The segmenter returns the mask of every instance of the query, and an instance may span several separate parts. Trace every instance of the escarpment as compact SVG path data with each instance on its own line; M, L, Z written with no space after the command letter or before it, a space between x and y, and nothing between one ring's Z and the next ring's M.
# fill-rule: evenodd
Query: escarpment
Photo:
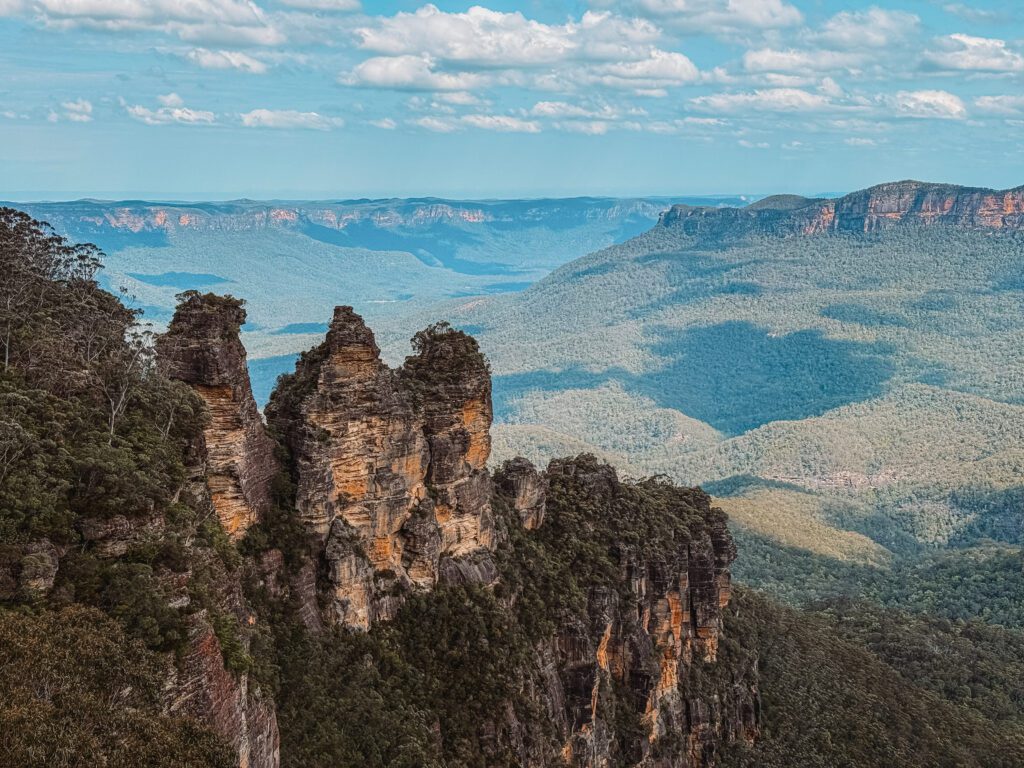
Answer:
M1017 231L1024 229L1024 186L1006 190L985 189L910 181L881 184L834 199L813 199L790 195L780 195L767 198L744 208L713 208L678 205L661 215L660 225L680 228L688 235L738 238L751 233L771 235L814 235L826 233L867 233L902 225L948 225L975 229Z
M523 764L548 765L563 761L573 765L714 766L729 744L752 742L758 734L759 712L755 658L741 653L720 659L724 609L730 600L730 565L737 555L722 512L712 508L705 493L650 481L637 484L620 483L613 468L587 456L553 462L541 476L522 458L506 463L497 476L498 499L530 529L512 536L523 549L534 549L526 571L506 570L510 600L535 600L539 589L553 626L537 641L538 682L534 692L558 732L548 754L524 758ZM536 509L535 487L546 487L546 517L541 521L523 511ZM568 594L580 590L576 600L543 589L549 579Z
M485 758L528 766L617 764L664 768L701 768L717 765L729 745L750 743L759 733L759 704L755 658L734 649L722 659L723 611L730 599L730 565L736 553L723 516L702 492L658 482L623 483L611 468L588 456L554 462L542 473L522 458L506 463L492 480L486 465L490 454L491 388L488 367L473 338L442 323L415 334L412 353L396 371L384 364L372 333L350 307L337 307L324 342L301 357L293 374L282 376L267 408L268 427L285 449L282 470L291 474L293 493L288 514L304 533L299 561L286 568L273 533L249 568L275 601L289 603L297 627L314 637L333 637L331 626L377 637L422 633L436 601L439 647L460 641L462 629L445 625L454 602L507 627L478 652L481 664L508 654L502 703L478 714L479 722L451 722L439 711L436 729L471 733ZM276 732L268 698L249 693L247 676L233 677L217 662L218 639L198 616L174 706L214 722L217 731L233 733L240 764L267 765ZM238 306L223 299L189 296L160 348L169 358L160 365L203 394L222 384L225 361L237 360ZM264 425L241 408L230 419L214 417L205 427L203 443L264 457ZM217 472L237 480L238 498L248 501L242 468L252 458L234 454L228 463L207 462L208 478L197 477L196 492L215 496ZM244 368L228 402L248 403ZM236 439L242 424L250 425L255 437ZM251 610L239 592L235 611ZM439 674L458 678L464 671L444 668ZM419 594L412 615L402 607ZM226 530L233 518L220 515Z
M317 540L325 574L320 592L328 597L327 622L365 629L395 614L404 588L432 588L442 577L486 582L494 577L489 552L493 542L489 476L485 466L490 453L491 396L488 370L473 338L445 326L434 326L413 338L415 352L397 372L384 365L372 333L350 307L337 307L324 343L301 357L294 374L283 377L267 408L268 423L280 434L290 453L297 514Z
M231 298L193 292L186 294L166 332L157 341L158 360L162 372L169 378L187 383L203 398L210 417L203 431L203 444L195 447L205 459L205 474L213 504L223 529L236 540L266 514L271 502L271 483L278 469L273 453L273 443L267 435L252 393L246 363L246 354L239 337L240 326L245 322L245 312L240 301Z

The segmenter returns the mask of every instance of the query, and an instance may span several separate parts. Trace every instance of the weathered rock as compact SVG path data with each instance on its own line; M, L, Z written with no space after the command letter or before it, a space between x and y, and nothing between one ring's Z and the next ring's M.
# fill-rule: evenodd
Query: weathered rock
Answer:
M543 522L545 510L547 488L545 478L526 458L517 457L504 463L494 480L506 495L510 497L524 527L528 530L538 528Z
M711 508L709 496L697 490L679 489L695 518L685 541L673 552L650 560L643 543L618 547L619 576L617 585L592 587L587 598L587 621L568 616L550 643L538 649L537 670L542 687L529 695L546 710L560 737L560 747L538 752L535 745L523 765L548 765L560 761L596 768L618 760L647 768L704 768L715 765L724 744L738 740L752 740L758 733L759 705L755 668L721 670L732 682L709 685L707 669L717 664L722 625L722 608L729 602L730 584L729 566L737 554L722 513ZM595 499L613 509L612 502L621 491L614 469L590 459L552 461L544 479L569 497ZM618 724L609 719L609 702L625 695L637 703L644 737L630 747L632 755L617 754ZM523 464L510 474L504 467L495 484L506 499L514 504L520 486L513 478L530 476ZM524 743L532 742L528 734L522 736Z
M490 452L490 377L474 340L459 332L437 327L416 336L416 352L398 372L384 365L372 334L351 307L337 307L324 343L299 359L294 376L286 377L267 407L268 418L285 440L291 454L296 485L296 509L309 530L320 538L327 576L320 588L331 599L324 616L329 621L363 629L393 614L400 602L396 588L429 588L438 582L440 561L488 551L494 542L489 477L485 466ZM494 569L469 570L484 576Z
M225 668L220 643L206 614L202 611L190 617L191 625L187 652L180 666L173 666L169 676L167 710L173 713L185 713L204 723L233 746L238 756L237 768L276 768L280 760L280 741L273 702L268 694L255 685L245 673L235 676Z
M267 435L252 394L246 363L246 355L238 333L246 315L241 302L230 297L193 293L180 304L168 329L157 341L158 363L165 376L190 384L206 403L210 418L204 429L204 445L195 447L206 458L205 474L215 509L225 531L234 539L240 538L251 525L263 517L271 504L271 483L278 469L273 453L273 443Z
M100 558L115 558L124 556L130 547L143 541L161 535L166 524L162 515L150 515L134 517L127 517L123 515L116 515L108 519L85 518L78 521L77 527L84 540L90 544L94 553Z
M743 208L713 208L676 205L661 216L660 225L680 228L687 234L695 236L710 235L725 239L742 237L751 232L778 235L813 235L831 232L869 232L901 225L953 225L973 229L1016 230L1024 229L1024 187L1005 190L997 190L908 181L880 184L833 200L804 198L788 195L771 197Z

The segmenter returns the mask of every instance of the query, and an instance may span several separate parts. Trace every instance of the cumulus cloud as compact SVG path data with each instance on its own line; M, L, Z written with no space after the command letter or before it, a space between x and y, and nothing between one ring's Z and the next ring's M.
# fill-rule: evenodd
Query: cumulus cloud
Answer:
M560 118L600 118L604 120L615 119L618 115L617 111L606 105L596 108L589 108L578 105L560 101L540 101L535 104L531 110L532 115L541 117Z
M655 89L675 85L693 83L701 80L701 73L689 58L681 53L653 49L647 57L639 60L595 66L591 73L583 78L611 87L637 89Z
M406 90L441 91L465 91L483 84L486 78L476 73L460 72L452 73L437 70L435 61L428 56L406 55L373 57L360 63L350 72L340 78L341 82L349 85Z
M725 32L746 29L773 29L799 25L804 20L801 12L794 6L781 0L635 0L627 5L636 12L651 18L655 18L672 27Z
M418 126L427 130L440 133L449 133L458 130L459 126L450 119L433 117L434 116L426 116L409 121L414 125Z
M274 26L261 8L249 0L102 0L22 0L18 2L0 0L0 14L29 16L50 27L67 29L79 27L114 32L157 31L191 41L206 40L232 41L260 45L274 45L284 42L284 35Z
M899 115L916 118L961 119L966 117L967 111L963 101L957 96L944 90L920 90L918 91L900 91L886 99Z
M755 73L777 72L805 74L810 73L854 69L862 65L865 59L864 55L858 52L823 50L801 50L793 49L779 50L767 48L745 52L743 59L744 70Z
M884 10L876 7L860 11L843 11L830 18L815 37L821 43L842 49L883 48L902 41L914 34L919 29L920 19L916 15L900 11Z
M540 124L534 121L521 119L516 117L500 115L470 114L462 117L460 121L467 125L481 129L506 132L540 133Z
M697 97L689 101L691 105L703 111L723 113L764 112L810 112L828 109L835 106L825 95L795 88L760 89L750 92L720 93Z
M67 101L60 104L65 111L64 115L65 119L74 122L88 122L92 121L93 106L90 101L82 98L74 101Z
M579 22L570 21L561 25L549 25L527 18L520 12L505 13L475 6L463 13L447 13L429 4L412 13L400 12L391 17L380 18L356 30L362 48L376 53L394 56L411 54L478 67L540 67L571 58L612 58L635 55L638 46L646 46L661 35L656 26L639 19L626 20L609 13L586 12Z
M287 6L302 10L350 12L359 10L361 6L360 0L280 0L278 1Z
M316 112L304 112L293 110L273 110L260 108L241 114L241 121L246 127L257 128L288 129L303 129L326 130L344 125L344 121L339 118L326 117Z
M396 121L391 118L383 118L369 121L372 126L387 130L394 130L397 126Z
M216 115L210 111L192 109L184 106L183 100L175 92L157 97L161 107L153 109L140 105L129 105L122 100L122 105L130 117L148 125L163 125L172 124L195 125L208 125L216 122Z
M410 124L438 133L449 133L467 128L466 127L499 132L522 133L538 133L542 130L539 122L514 116L475 113L463 115L459 117L449 116L427 116L410 120Z
M997 73L1024 72L1024 55L1010 48L1005 41L1000 39L976 37L964 34L952 34L937 41L936 49L925 54L924 63L925 67L943 70L973 71Z
M976 107L985 112L999 115L1014 116L1024 113L1024 96L1018 95L997 95L995 96L983 96L976 99L974 103Z
M209 50L201 48L190 50L186 55L187 58L204 69L224 70L234 69L253 74L264 74L267 70L267 64L247 54L238 51L224 50Z

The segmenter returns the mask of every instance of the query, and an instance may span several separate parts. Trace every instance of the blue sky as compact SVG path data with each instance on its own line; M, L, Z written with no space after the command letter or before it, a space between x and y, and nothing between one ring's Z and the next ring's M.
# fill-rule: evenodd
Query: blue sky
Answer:
M1024 185L1024 14L1016 0L892 0L876 4L844 0L580 0L576 2L379 2L352 0L0 0L0 197L23 199L93 196L191 199L414 196L494 197L598 194L829 193L905 177L998 187Z

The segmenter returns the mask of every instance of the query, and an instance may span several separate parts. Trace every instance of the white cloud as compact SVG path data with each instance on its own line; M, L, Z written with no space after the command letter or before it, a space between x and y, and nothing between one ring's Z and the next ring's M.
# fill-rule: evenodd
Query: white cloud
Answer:
M468 105L475 105L480 103L480 99L471 93L464 91L452 91L450 92L441 92L436 94L435 98L440 101L445 103L465 106Z
M872 147L877 146L878 142L874 139L863 137L849 137L844 139L844 143L850 146L859 147Z
M645 50L661 34L654 25L639 19L627 20L609 13L586 12L578 22L571 21L561 25L549 25L527 18L520 12L504 13L476 6L463 13L447 13L429 4L412 13L401 12L355 30L363 49L390 56L412 55L427 56L437 60L486 67L539 67L571 59L603 59L630 58Z
M430 57L413 55L399 55L374 57L361 62L351 72L341 77L340 81L345 84L369 87L412 90L441 91L465 91L481 85L485 82L485 78L479 74L462 72L452 73L437 71L435 62Z
M978 23L991 22L997 19L999 15L996 11L971 7L963 3L948 3L943 6L943 10L950 14L958 16L972 22Z
M689 58L681 53L653 49L646 58L633 61L612 63L595 67L591 76L592 80L611 87L624 88L642 88L647 89L698 82L701 78L701 73Z
M682 28L720 32L741 29L769 29L795 26L803 22L803 16L796 7L781 0L635 0L633 7L639 13L658 19L667 25Z
M253 74L264 74L267 70L267 64L247 54L238 51L224 50L210 50L199 48L190 51L186 54L187 58L199 66L205 69L223 70L234 69Z
M986 96L980 97L975 100L975 106L983 111L995 114L1010 116L1014 116L1024 113L1024 96L1018 95L998 95L994 96Z
M278 0L285 5L302 10L338 11L343 12L358 11L361 7L360 0Z
M742 139L737 142L742 147L747 148L766 149L770 148L770 144L767 142L754 142L744 139Z
M460 121L475 128L504 132L540 133L540 124L535 121L525 120L517 117L498 115L470 114L462 117Z
M558 101L542 101L536 103L531 110L531 114L542 117L563 118L594 118L613 119L618 116L615 111L606 105L597 109L593 109L574 104Z
M862 11L844 11L837 14L826 22L816 37L820 41L828 45L846 49L879 48L887 47L906 39L916 33L921 21L916 15L900 11L891 11L873 7Z
M917 91L899 91L894 95L885 99L896 111L899 115L918 118L961 119L965 117L967 113L966 107L959 97L946 91L938 90L921 90Z
M804 112L824 110L834 106L830 100L824 95L794 88L758 89L752 92L726 93L712 94L691 99L689 103L701 110L721 113L764 112Z
M157 97L162 106L154 110L141 105L129 105L121 99L121 104L132 118L149 125L161 125L174 124L195 125L212 124L216 122L216 116L213 112L204 110L196 110L183 106L183 101L177 94L171 93Z
M343 125L344 121L339 118L326 117L315 112L304 112L293 110L272 110L259 108L240 115L243 125L254 128L329 130Z
M184 101L175 91L167 94L157 96L157 100L162 106L169 107L180 107L184 105Z
M459 126L449 119L427 116L409 121L413 124L431 131L441 133L449 133L458 130Z
M743 59L744 70L757 73L772 72L797 73L803 74L819 72L854 69L864 63L864 55L855 52L824 50L799 50L795 49L779 50L768 48L745 52Z
M218 40L260 45L275 45L284 42L284 36L272 23L260 7L250 0L24 0L18 4L7 4L17 13L30 16L51 27L62 28L82 27L117 32L155 31L177 36L185 40Z
M924 55L924 63L928 67L944 70L977 71L997 73L1002 72L1024 72L1024 55L1010 48L1004 40L976 37L964 34L953 34L937 40L937 50L930 51Z
M391 118L381 118L383 119L371 120L370 124L376 127L387 130L394 130L397 126L396 121Z
M410 124L438 133L449 133L469 127L499 132L530 133L537 133L541 132L541 126L538 122L508 115L468 114L460 117L436 116L427 116L411 120Z
M81 97L79 100L63 102L61 105L65 111L64 118L73 122L88 122L92 121L93 104L89 101Z
M554 124L558 130L589 135L605 135L609 129L609 123L604 121L596 120L589 121L583 120L570 120L568 121L559 121Z

